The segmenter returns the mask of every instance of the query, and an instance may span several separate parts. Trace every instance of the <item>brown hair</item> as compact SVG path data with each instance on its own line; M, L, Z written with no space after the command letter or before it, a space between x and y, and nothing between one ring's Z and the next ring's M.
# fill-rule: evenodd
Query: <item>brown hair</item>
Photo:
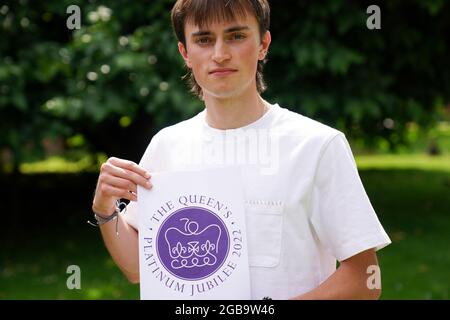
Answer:
M260 38L269 30L270 24L270 8L267 0L177 0L171 12L171 17L173 28L177 38L186 48L185 27L186 22L190 21L202 28L214 22L219 22L224 21L228 22L236 20L237 17L244 18L249 13L254 14L259 26ZM260 94L265 91L267 87L263 78L263 67L267 61L267 57L263 60L258 61L256 76L256 82L257 90ZM191 87L190 91L201 98L202 96L202 90L196 81L191 69L188 68L188 72L182 79L188 79L188 83Z

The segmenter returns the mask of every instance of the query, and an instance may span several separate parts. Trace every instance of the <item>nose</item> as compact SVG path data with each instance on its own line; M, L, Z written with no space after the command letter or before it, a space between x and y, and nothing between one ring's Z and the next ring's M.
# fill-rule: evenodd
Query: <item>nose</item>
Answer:
M215 62L219 64L224 62L225 61L230 59L231 57L227 44L222 40L218 39L215 44L214 48L214 52L212 58Z

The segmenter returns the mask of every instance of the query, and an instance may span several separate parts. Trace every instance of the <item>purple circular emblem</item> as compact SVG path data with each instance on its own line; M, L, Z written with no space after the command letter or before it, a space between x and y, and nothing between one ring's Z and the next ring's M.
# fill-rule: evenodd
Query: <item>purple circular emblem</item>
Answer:
M156 245L158 257L163 265L170 273L179 278L186 280L197 280L205 278L212 274L222 266L228 254L230 241L228 231L222 219L216 214L208 209L197 207L186 207L178 210L172 213L162 224L156 237Z

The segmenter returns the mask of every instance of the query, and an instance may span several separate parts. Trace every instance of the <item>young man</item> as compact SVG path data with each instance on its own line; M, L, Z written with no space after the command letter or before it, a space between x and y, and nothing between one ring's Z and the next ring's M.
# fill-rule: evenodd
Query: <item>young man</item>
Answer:
M265 135L271 143L270 156L272 163L269 171L259 162L230 163L240 168L244 190L252 298L270 297L274 299L376 299L380 296L379 271L375 251L389 244L390 240L380 224L361 183L350 147L343 133L262 99L260 94L265 88L261 72L271 41L269 29L269 6L266 0L178 0L172 11L172 22L179 41L178 47L188 69L193 91L204 101L205 109L193 118L164 129L154 136L139 165L126 160L111 158L102 165L92 209L97 215L108 216L114 213L116 200L122 198L131 200L125 215L118 215L119 236L115 231L115 223L104 223L100 228L106 245L114 260L131 282L139 282L138 236L136 211L137 185L151 189L150 174L154 172L205 168L220 165L220 156L212 159L205 150L211 150L231 136L235 139L249 136L248 132ZM336 260L341 263L336 270ZM368 281L375 276L375 281Z

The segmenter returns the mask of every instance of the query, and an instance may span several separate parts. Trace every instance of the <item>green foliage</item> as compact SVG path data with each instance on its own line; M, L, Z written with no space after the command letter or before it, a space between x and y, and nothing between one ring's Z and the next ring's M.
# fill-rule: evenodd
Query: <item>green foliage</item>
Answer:
M26 160L37 158L42 154L42 139L64 137L69 148L71 136L82 135L85 146L94 151L103 149L95 143L97 125L101 124L108 130L114 131L119 127L128 127L143 113L150 113L152 121L146 125L154 128L153 132L167 124L190 115L201 107L200 102L189 95L180 79L183 73L183 65L177 51L177 45L170 28L169 12L173 1L159 1L155 4L118 2L103 4L92 1L78 1L82 14L82 29L71 31L66 28L66 7L74 1L51 1L44 4L25 0L2 5L0 19L2 38L0 49L2 57L0 64L0 88L2 92L0 103L2 119L0 148L10 147L15 158L16 166ZM147 143L150 135L139 140L141 144Z
M425 129L432 126L439 117L435 112L449 101L450 89L449 61L447 57L449 49L445 36L450 30L449 5L443 1L432 1L428 2L414 1L405 2L393 1L381 5L381 30L367 30L366 25L368 3L357 1L333 1L326 4L301 1L289 4L289 10L283 9L284 3L273 2L272 36L275 43L272 47L266 74L269 81L269 95L301 112L341 129L354 139L363 138L365 146L375 146L382 138L390 149L409 142L406 135L408 125L417 124ZM386 126L385 119L393 119L393 126Z
M152 133L163 127L191 116L202 108L202 102L191 96L181 79L184 68L170 24L169 14L173 0L137 1L133 2L84 0L72 1L43 1L20 0L0 4L0 138L0 149L11 151L16 167L23 161L42 157L42 140L63 138L66 148L72 148L70 137L81 136L83 144L75 146L90 151L112 153L121 151L125 142L131 153L141 154ZM366 27L368 2L338 0L324 3L272 1L272 42L265 74L269 89L264 97L345 131L351 138L360 139L363 145L377 145L382 140L389 149L408 143L408 127L413 123L425 128L432 126L440 118L435 111L443 109L450 97L450 79L447 35L450 30L450 4L443 1L411 1L407 3L394 1L381 5L382 29L370 31ZM66 8L73 4L80 5L82 29L71 31L66 28ZM118 146L110 143L132 135L133 141L120 141ZM386 126L384 119L393 119L394 126Z

